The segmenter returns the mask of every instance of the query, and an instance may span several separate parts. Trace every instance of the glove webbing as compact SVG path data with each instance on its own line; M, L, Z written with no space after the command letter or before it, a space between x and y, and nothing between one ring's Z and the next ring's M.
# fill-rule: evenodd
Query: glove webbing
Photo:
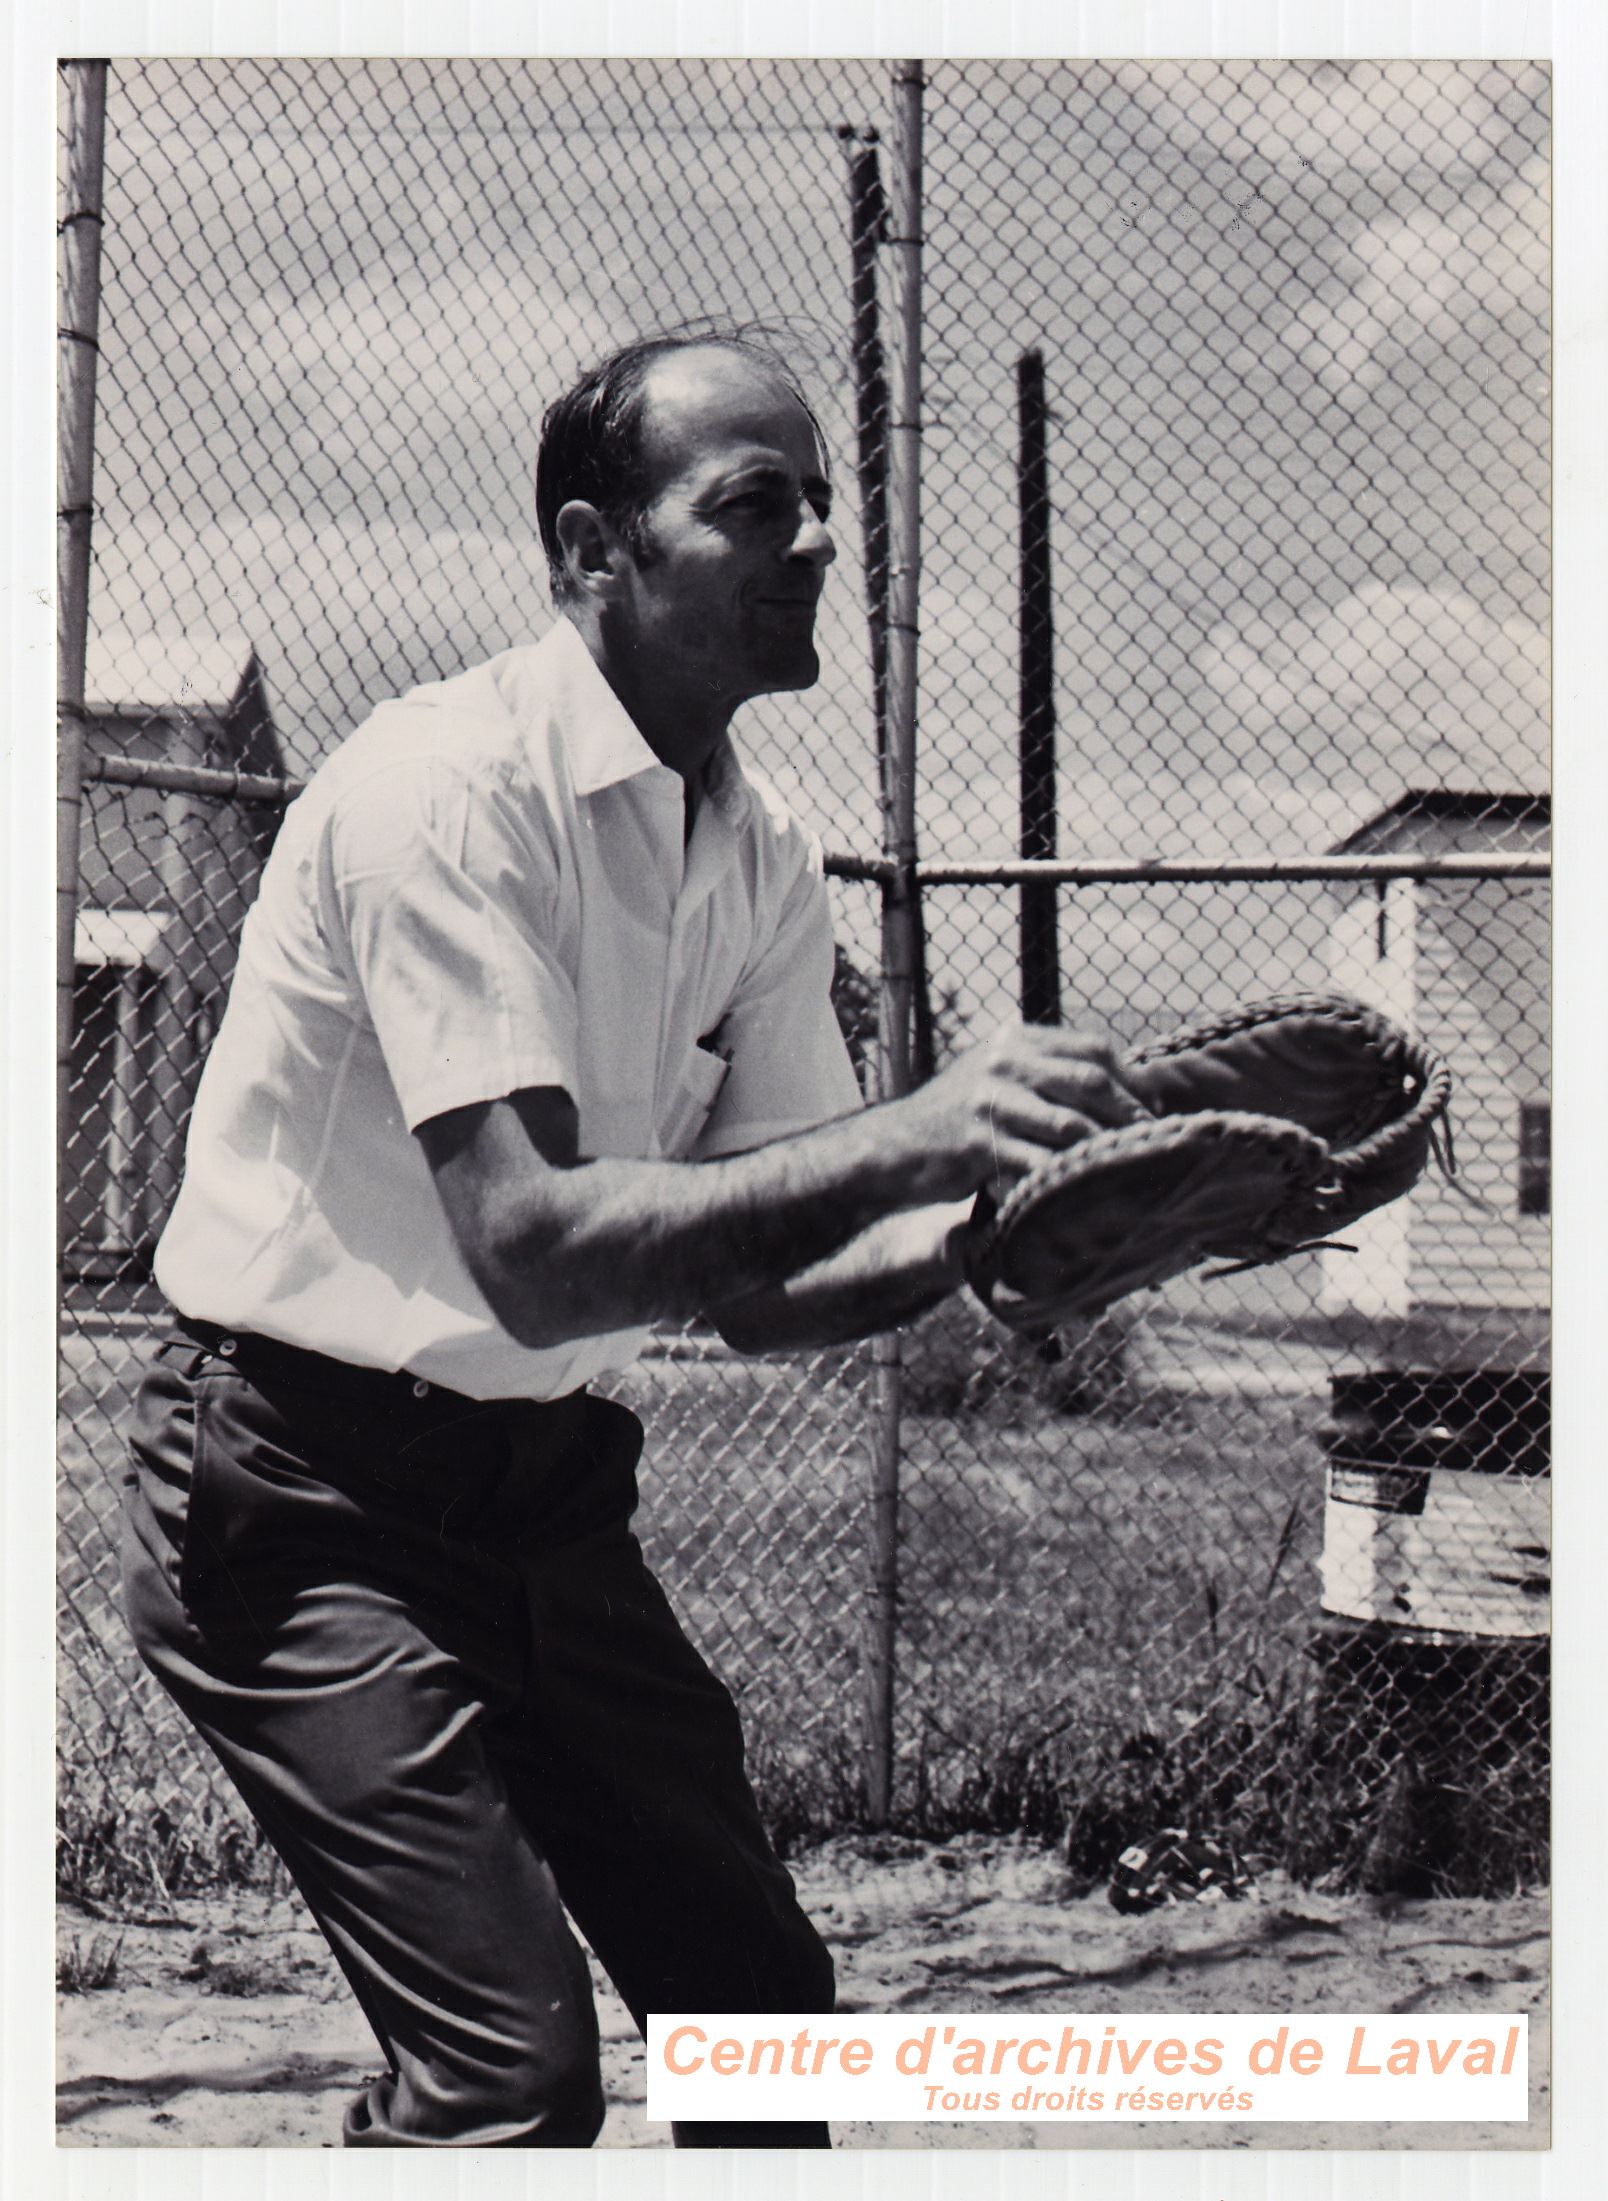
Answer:
M1393 1052L1401 1057L1403 1085L1418 1087L1412 1109L1396 1122L1417 1128L1427 1118L1432 1123L1444 1115L1451 1094L1451 1075L1439 1058L1416 1039L1394 1033L1364 1005L1345 997L1313 993L1293 993L1224 1012L1214 1021L1197 1023L1137 1046L1130 1059L1139 1064L1197 1052L1270 1023L1307 1015L1330 1023L1345 1022L1379 1034L1382 1062ZM1388 1140L1394 1124L1359 1139L1378 1112L1370 1106L1331 1137L1329 1143L1370 1164L1393 1155L1395 1143ZM1277 1107L1263 1102L1266 1114L1279 1114Z
M1344 1194L1349 1176L1370 1174L1382 1164L1393 1162L1402 1149L1424 1136L1447 1182L1456 1182L1449 1107L1452 1075L1443 1060L1416 1038L1405 1038L1402 1047L1404 1084L1418 1087L1416 1099L1406 1113L1342 1153L1338 1172L1313 1188L1310 1198ZM1204 1273L1207 1281L1240 1274L1302 1252L1317 1250L1358 1251L1353 1243L1313 1237ZM1235 1029L1263 1020L1259 1014L1224 1029Z
M1447 1176L1455 1174L1448 1109L1451 1092L1451 1073L1443 1060L1420 1041L1408 1037L1402 1045L1404 1087L1416 1088L1416 1098L1404 1114L1352 1146L1339 1139L1329 1143L1343 1147L1342 1164L1347 1172L1370 1173L1377 1165L1394 1160L1400 1149L1426 1133L1434 1151L1437 1127L1444 1133L1445 1155L1436 1154Z

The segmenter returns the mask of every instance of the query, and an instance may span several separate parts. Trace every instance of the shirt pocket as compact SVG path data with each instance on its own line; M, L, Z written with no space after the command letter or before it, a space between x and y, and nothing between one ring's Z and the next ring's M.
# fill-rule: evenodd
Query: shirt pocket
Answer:
M672 1087L657 1127L659 1150L665 1158L678 1159L689 1153L715 1105L731 1067L726 1058L701 1045L692 1049L677 1083Z

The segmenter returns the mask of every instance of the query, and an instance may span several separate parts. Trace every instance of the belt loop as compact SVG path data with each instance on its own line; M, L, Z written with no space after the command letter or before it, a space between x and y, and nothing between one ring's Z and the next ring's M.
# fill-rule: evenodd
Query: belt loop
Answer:
M221 1356L250 1381L280 1382L316 1395L354 1400L389 1413L429 1401L433 1416L450 1409L460 1397L449 1385L429 1380L404 1369L383 1369L344 1361L312 1349L265 1338L248 1330L230 1331L203 1319L177 1315L174 1323L179 1334L208 1353ZM466 1410L485 1403L462 1396L461 1403Z

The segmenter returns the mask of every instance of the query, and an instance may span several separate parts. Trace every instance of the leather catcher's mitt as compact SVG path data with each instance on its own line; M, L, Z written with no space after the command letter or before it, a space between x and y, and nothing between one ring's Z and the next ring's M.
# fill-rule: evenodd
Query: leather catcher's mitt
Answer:
M1143 1044L1122 1067L1126 1082L1157 1113L1153 1121L1097 1132L1039 1165L998 1206L980 1194L965 1247L968 1282L991 1311L1023 1331L1042 1334L1069 1320L1093 1315L1133 1290L1161 1283L1208 1258L1250 1268L1332 1240L1332 1233L1411 1189L1426 1167L1450 1094L1450 1074L1435 1055L1380 1014L1346 997L1311 994L1267 1001Z

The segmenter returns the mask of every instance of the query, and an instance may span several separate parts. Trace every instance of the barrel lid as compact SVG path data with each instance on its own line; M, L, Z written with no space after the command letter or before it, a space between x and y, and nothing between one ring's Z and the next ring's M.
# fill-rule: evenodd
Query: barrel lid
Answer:
M1550 1468L1550 1377L1545 1371L1477 1369L1447 1371L1376 1370L1336 1372L1331 1379L1331 1417L1319 1434L1332 1458L1388 1465L1455 1468L1475 1472L1540 1475Z

